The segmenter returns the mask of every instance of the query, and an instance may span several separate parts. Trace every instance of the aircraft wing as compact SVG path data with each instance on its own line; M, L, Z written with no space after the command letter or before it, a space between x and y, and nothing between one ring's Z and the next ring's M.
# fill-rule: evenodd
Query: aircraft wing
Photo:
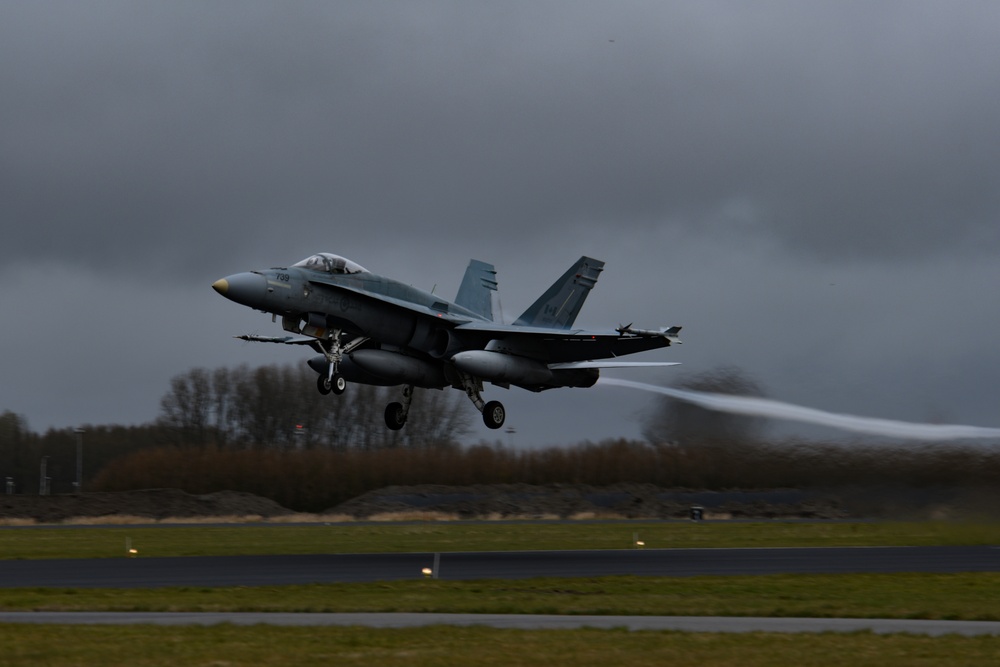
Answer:
M522 326L518 325L507 325L491 322L470 321L470 322L460 324L455 328L459 331L481 334L489 334L495 338L502 338L510 336L533 336L557 339L596 338L618 339L619 335L618 331L590 331L582 329L559 329L547 327Z
M507 352L544 361L549 364L591 362L601 359L610 359L649 350L658 349L680 342L677 337L680 327L673 327L664 331L640 330L624 327L611 331L594 331L582 329L559 329L543 327L508 325L486 322L475 321L456 325L455 333L478 337L486 345L486 349Z
M585 361L554 363L548 364L548 367L553 370L584 369L626 368L649 367L663 367L681 365L680 362L631 362L619 361L616 359L592 361L592 360Z
M676 326L661 330L655 330L635 329L630 325L611 330L598 331L582 329L557 329L557 328L499 324L495 322L471 321L457 325L456 330L471 332L492 334L498 338L509 336L525 335L567 339L584 338L603 339L658 338L666 339L677 345L681 342L677 337L682 327Z

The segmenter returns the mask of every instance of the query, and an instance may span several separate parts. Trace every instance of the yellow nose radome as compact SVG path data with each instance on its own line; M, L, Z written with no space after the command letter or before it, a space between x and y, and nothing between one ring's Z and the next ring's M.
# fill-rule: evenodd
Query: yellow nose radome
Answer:
M268 300L268 285L264 275L257 272L242 272L217 280L212 286L215 291L227 299L246 306L261 310Z

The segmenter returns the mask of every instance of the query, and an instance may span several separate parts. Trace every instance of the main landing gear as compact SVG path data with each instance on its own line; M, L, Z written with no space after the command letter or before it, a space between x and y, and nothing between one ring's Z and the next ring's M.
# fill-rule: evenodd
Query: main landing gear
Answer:
M345 392L347 384L345 379L338 371L338 366L344 355L355 349L368 339L358 338L345 345L340 345L340 331L335 331L326 339L321 341L320 345L328 363L328 372L319 374L317 378L317 389L323 396L331 393L339 395ZM495 430L501 428L505 422L506 412L503 404L498 401L484 401L481 395L483 388L482 380L465 373L459 373L460 387L465 390L467 396L481 413L485 426ZM403 390L403 402L391 402L385 407L384 418L386 426L391 430L400 430L405 426L412 401L414 385L406 385Z
M403 388L403 403L395 402L389 403L386 407L384 415L386 426L391 430L398 430L402 429L407 420L409 409L412 401L413 389L413 385L409 385Z
M505 421L505 407L498 401L483 402L480 393L482 389L481 381L466 375L462 376L463 387L470 399L481 412L486 426L492 429L499 429ZM403 388L403 402L392 402L386 406L384 417L386 425L390 430L401 430L406 423L413 396L413 385L409 385Z
M482 413L485 425L491 429L498 429L504 424L505 418L505 407L498 401L489 401L484 405Z
M463 387L468 397L482 414L485 425L491 429L498 429L504 424L505 418L505 407L498 401L494 401L484 402L481 396L481 392L483 388L481 380L461 372L460 377Z

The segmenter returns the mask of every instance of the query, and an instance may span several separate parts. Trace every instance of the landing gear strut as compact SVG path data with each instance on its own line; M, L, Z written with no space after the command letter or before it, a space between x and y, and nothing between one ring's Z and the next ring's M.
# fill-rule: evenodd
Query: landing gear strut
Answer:
M482 386L482 381L465 373L460 373L463 389L465 390L468 397L482 414L485 425L491 429L499 429L503 424L505 420L505 410L503 405L498 401L494 401L484 402L481 396Z
M403 388L403 403L395 402L389 403L385 410L385 423L390 430L398 430L402 429L407 420L409 409L412 401L413 387L411 384Z
M317 380L317 390L324 395L332 393L336 395L344 394L347 385L346 381L339 373L339 365L344 355L349 353L368 340L367 336L356 338L345 345L340 344L341 330L332 330L326 339L320 341L319 345L328 363L328 372L325 376L321 374Z

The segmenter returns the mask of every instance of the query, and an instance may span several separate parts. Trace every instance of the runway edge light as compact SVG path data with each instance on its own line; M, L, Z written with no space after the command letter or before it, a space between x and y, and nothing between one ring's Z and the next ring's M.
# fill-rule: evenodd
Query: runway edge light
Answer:
M133 548L132 543L130 537L125 537L125 547L126 557L136 557L138 553L137 549Z

